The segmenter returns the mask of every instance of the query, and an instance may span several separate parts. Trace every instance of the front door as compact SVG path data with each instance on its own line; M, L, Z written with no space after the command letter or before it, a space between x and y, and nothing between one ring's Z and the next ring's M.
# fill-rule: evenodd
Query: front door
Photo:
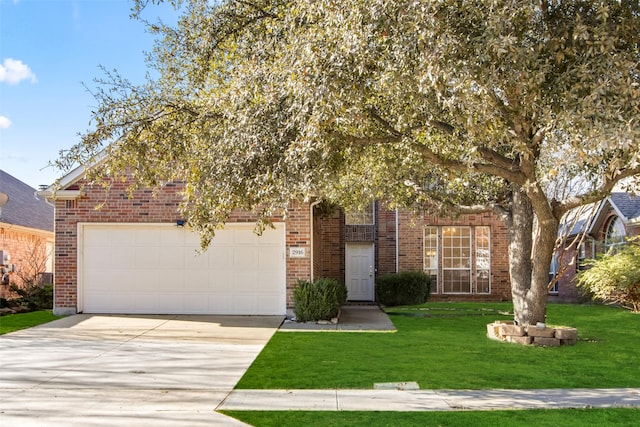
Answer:
M348 293L348 300L355 301L374 301L374 245L367 243L346 243L346 281Z

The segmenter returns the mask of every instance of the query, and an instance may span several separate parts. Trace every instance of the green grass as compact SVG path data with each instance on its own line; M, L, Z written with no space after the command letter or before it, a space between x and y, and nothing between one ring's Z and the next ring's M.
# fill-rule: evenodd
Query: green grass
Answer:
M0 335L28 328L53 321L60 318L60 316L54 316L50 310L45 310L41 311L38 311L26 313L12 314L0 317Z
M458 426L462 427L473 426L491 426L496 427L519 426L553 427L560 426L566 427L601 426L636 426L640 417L640 409L581 409L579 410L546 410L445 412L344 412L296 411L273 412L255 411L222 411L223 413L256 427L283 427L294 426L317 427L378 426Z
M390 317L398 329L396 333L310 333L277 332L238 384L236 388L253 389L313 389L346 388L369 389L379 382L417 381L422 389L555 388L607 388L640 386L640 367L637 348L640 341L640 315L612 307L550 304L548 308L548 324L578 327L579 341L577 345L569 347L543 348L498 342L486 338L486 324L496 320L508 320L511 306L505 303L481 304L428 303L418 307L389 309Z

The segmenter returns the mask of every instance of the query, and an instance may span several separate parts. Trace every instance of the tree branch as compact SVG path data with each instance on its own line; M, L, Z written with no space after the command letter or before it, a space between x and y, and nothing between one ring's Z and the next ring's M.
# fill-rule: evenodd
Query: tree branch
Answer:
M596 202L609 195L615 186L620 180L637 175L640 175L640 166L636 166L635 168L627 168L620 170L614 170L604 176L603 181L599 188L585 194L569 197L562 201L555 203L553 207L555 216L559 218L570 210L583 205Z

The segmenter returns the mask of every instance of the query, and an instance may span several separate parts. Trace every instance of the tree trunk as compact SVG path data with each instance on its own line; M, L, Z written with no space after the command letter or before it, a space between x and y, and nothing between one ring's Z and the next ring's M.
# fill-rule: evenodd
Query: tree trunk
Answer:
M553 254L557 232L557 224L555 220L538 221L536 226L535 241L534 240L534 212L531 202L522 189L514 188L512 199L512 208L509 227L510 238L509 247L509 268L511 283L512 298L514 306L514 319L518 325L534 325L538 322L545 322L550 265Z

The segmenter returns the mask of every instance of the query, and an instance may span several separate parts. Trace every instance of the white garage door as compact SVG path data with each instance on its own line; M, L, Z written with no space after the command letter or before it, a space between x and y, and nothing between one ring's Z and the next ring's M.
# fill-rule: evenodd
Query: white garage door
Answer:
M199 248L199 237L185 228L179 228L172 224L153 225L139 224L81 224L79 231L79 280L78 311L88 313L175 314L215 314L280 315L286 312L285 237L284 224L278 223L275 229L267 229L261 237L253 233L254 224L228 224L224 230L218 231L208 250L202 254L196 253Z

